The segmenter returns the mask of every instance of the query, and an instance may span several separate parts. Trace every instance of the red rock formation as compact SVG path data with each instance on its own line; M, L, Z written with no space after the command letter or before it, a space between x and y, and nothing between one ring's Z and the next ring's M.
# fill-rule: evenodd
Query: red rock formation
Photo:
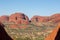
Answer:
M53 14L51 17L53 18L60 17L60 13L56 13L58 14Z
M4 28L4 25L0 23L0 40L13 40L7 33Z
M5 16L1 16L0 19L1 22L9 21L9 17L4 15Z
M45 16L34 16L31 18L31 22L35 25L38 26L40 26L40 23L47 22L49 21L49 17Z
M51 34L46 37L45 40L60 40L60 22L59 25L53 30Z
M44 22L48 22L59 23L60 21L60 14L55 14L51 16L34 16L31 18L31 22L38 22L36 23L41 22L39 23Z
M47 22L49 20L48 17L40 16L34 16L31 18L31 22Z
M55 14L51 16L50 19L51 22L58 23L60 22L60 14Z
M14 13L16 14L12 14L9 18L10 23L11 22L15 22L17 24L28 24L29 22L29 18L25 15L22 13Z
M59 17L49 20L54 23L59 23L60 22L60 18Z

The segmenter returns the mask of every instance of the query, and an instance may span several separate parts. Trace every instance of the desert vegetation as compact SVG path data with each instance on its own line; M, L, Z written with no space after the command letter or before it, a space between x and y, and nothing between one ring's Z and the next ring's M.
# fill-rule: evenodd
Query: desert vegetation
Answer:
M6 22L4 23L5 27L4 27L8 34L15 40L44 40L44 39L48 34L52 32L52 31L56 25L55 25L51 23L50 22L47 26L47 23L43 24L44 23L40 23L40 26L37 26L32 23L28 24L30 25L18 24L18 25L14 23L8 23ZM17 25L17 28L11 28L10 25L12 25L13 24ZM19 26L27 26L29 27L25 28L20 29Z

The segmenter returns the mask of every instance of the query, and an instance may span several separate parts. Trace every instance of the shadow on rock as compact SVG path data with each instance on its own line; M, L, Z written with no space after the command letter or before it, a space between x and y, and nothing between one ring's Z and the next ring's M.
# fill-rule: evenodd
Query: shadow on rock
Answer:
M0 40L13 40L7 33L4 28L4 25L0 23Z

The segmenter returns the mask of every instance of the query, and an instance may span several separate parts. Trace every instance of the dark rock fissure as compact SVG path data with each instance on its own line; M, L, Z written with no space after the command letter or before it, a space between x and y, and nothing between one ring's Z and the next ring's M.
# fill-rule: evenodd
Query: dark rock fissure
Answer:
M60 40L60 27L55 38L55 40Z
M17 21L17 16L16 19Z
M25 16L26 15L22 14L23 18L22 19L26 20Z

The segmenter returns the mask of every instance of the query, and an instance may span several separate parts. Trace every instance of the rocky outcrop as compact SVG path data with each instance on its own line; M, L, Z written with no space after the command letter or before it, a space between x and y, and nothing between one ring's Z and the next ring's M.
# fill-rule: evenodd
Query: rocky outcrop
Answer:
M60 40L60 22L57 27L53 30L51 34L46 37L45 40Z
M57 14L53 14L51 17L53 18L60 17L60 13L55 13Z
M40 22L38 23L44 22L48 22L59 23L60 21L60 14L55 14L51 16L34 16L31 18L31 22Z
M0 17L0 22L10 21L9 20L9 16L4 15Z
M48 17L40 16L34 16L31 18L31 22L47 22L48 21Z
M0 40L13 40L7 33L4 28L4 25L0 23Z
M33 16L31 19L31 21L34 25L39 26L40 26L41 23L48 22L49 21L49 17L45 16Z
M29 24L29 22L35 22L40 23L44 22L48 22L59 23L60 21L60 13L52 15L53 16L33 16L30 21L29 20L29 18L23 13L15 12L17 13L12 14L9 16L5 16L5 15L0 17L0 21L3 22L9 21L10 22L15 22L17 24Z
M37 26L39 26L43 23L47 23L45 22L52 23L50 22L55 23L59 23L60 21L60 12L59 14L55 14L50 16L37 16L37 15L32 17L30 21L29 18L23 13L15 12L17 13L12 14L9 16L5 16L5 15L0 17L0 22L4 22L2 23L8 22L9 24L9 22L17 24L27 24L32 23Z
M25 15L22 13L17 13L10 15L9 20L11 22L15 22L17 24L29 24L29 18Z
M55 14L51 16L50 19L51 22L58 23L60 22L60 14Z

